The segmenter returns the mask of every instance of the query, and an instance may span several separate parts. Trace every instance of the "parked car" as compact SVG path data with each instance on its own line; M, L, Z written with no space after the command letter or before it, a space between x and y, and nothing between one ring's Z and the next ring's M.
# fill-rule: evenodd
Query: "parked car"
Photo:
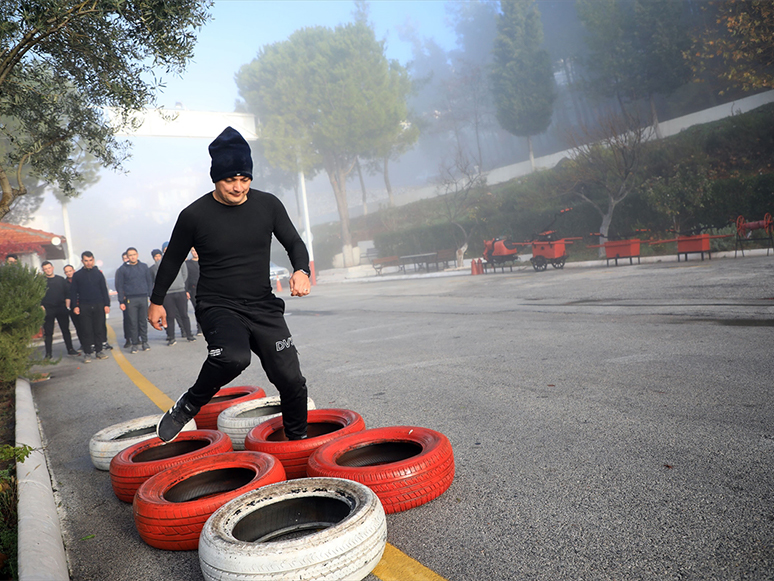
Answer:
M272 261L270 261L270 277L272 281L283 280L289 280L290 276L289 270L286 268L278 265Z

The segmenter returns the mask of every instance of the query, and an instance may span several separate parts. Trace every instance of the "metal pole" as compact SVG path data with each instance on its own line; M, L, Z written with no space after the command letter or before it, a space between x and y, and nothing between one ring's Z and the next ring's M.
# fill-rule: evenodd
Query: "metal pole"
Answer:
M306 237L306 243L310 259L310 265L311 281L312 285L316 285L316 275L314 265L313 240L312 231L310 222L305 182L305 177L303 171L299 171L299 181L302 198L302 202Z
M61 202L62 208L62 213L67 249L67 260L71 265L75 266L77 262L75 258L74 249L74 245L71 233L71 231L68 211L67 208L67 202L63 201Z

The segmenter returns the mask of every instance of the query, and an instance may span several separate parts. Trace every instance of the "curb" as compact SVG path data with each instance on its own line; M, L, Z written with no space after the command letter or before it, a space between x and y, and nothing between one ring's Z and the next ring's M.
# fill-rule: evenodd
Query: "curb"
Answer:
M16 394L15 413L16 425L15 438L17 446L27 444L35 449L24 462L16 463L18 490L18 581L57 581L70 579L57 509L43 447L30 386L27 380L19 378L16 382Z
M323 281L323 284L334 283L373 283L404 280L419 280L433 278L442 278L460 276L471 276L470 269L470 260L466 258L464 267L460 269L449 270L426 273L418 273L404 274L390 273L383 275L379 275L345 278L339 280ZM617 267L630 266L636 266L640 264L650 264L674 262L686 263L691 262L700 264L703 260L692 257L691 260L679 259L676 253L641 257L641 262L632 265L623 262ZM563 268L607 268L609 265L605 259L574 262L566 262ZM532 271L532 266L528 258L531 254L521 255L519 261L513 265L513 272L522 271ZM740 254L738 258L743 258L755 256L769 256L770 249L747 249L744 254ZM734 250L712 252L710 261L714 258L720 259L731 258L737 258Z

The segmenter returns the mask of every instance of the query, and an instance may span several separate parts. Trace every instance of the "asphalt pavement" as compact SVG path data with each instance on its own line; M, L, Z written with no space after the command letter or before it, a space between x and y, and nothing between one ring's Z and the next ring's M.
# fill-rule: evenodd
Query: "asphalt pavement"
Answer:
M318 407L352 408L364 417L367 427L405 425L430 427L449 436L455 452L456 478L449 490L436 501L387 518L389 543L447 580L774 580L774 364L771 357L774 320L774 256L625 266L518 272L493 275L382 281L376 284L321 283L303 300L282 294L310 393ZM58 499L71 577L74 581L202 580L196 551L166 552L145 545L135 530L131 506L114 497L107 472L96 471L89 460L88 441L94 433L114 423L161 412L111 359L89 363L67 357L51 369L52 379L32 386ZM191 384L207 352L204 340L167 347L161 332L151 331L151 351L125 356L143 376L174 400ZM257 360L232 385L259 385L275 396ZM109 322L121 337L120 316L115 308Z

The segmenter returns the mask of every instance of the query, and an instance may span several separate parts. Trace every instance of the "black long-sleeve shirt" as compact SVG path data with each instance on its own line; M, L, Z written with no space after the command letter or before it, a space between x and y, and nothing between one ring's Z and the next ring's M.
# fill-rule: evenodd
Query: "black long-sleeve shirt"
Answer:
M106 281L102 272L96 267L89 269L83 267L75 272L72 279L70 290L71 308L74 308L82 304L96 304L106 306L110 306L110 298L108 293Z
M67 281L62 277L58 275L46 279L47 287L46 293L41 301L41 305L48 309L54 309L65 308L66 301L69 297L69 291Z
M196 200L180 213L165 254L159 266L151 299L154 304L161 305L165 295L191 248L195 247L198 254L200 271L196 294L197 303L220 305L225 304L244 305L273 297L269 276L270 248L273 234L286 249L294 270L310 268L307 249L278 198L266 192L250 189L243 204L232 206L220 203L209 193Z

